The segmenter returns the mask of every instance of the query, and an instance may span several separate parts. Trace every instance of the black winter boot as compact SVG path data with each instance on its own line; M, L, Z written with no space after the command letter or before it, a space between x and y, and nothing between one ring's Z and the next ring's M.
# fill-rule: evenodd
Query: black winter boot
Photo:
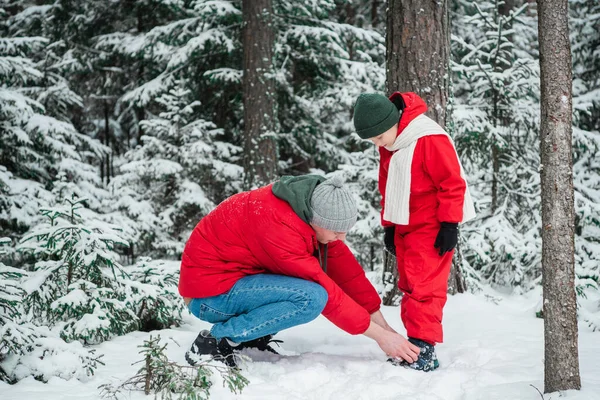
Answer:
M255 348L262 351L268 351L275 354L280 354L272 347L271 347L270 343L274 343L278 345L283 342L280 340L274 340L272 335L268 335L249 341L240 343L234 350L239 350L249 348Z
M391 358L387 360L396 366L401 366L412 369L427 372L433 371L439 367L439 361L438 361L434 346L422 340L409 337L409 341L421 349L417 361L410 363L404 360L394 359Z
M211 335L208 330L202 330L199 334L192 345L189 351L185 355L186 361L193 367L198 361L198 356L205 355L211 355L214 360L222 362L232 368L237 368L237 365L234 354L234 350L238 347L233 347L225 337L218 341Z

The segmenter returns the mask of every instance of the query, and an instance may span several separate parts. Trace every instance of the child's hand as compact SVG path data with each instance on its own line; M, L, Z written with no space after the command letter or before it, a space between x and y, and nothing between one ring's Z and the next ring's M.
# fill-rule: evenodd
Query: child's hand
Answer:
M395 228L396 227L393 226L389 227L385 227L384 230L384 244L386 251L395 256L396 256L396 251L394 238L395 236Z
M439 249L439 255L442 256L447 252L452 251L456 247L458 240L458 223L441 222L441 226L435 241L434 246L435 248Z

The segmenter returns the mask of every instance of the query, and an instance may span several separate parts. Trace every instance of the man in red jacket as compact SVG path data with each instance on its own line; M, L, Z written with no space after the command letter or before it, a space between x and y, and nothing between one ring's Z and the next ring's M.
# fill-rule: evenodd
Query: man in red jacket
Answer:
M380 298L366 277L363 270L343 241L347 232L356 222L357 212L354 200L339 177L328 179L313 175L285 177L274 184L230 197L200 221L186 244L182 257L179 291L192 313L200 319L213 324L211 330L200 333L185 358L193 365L199 355L209 354L235 367L234 351L250 347L274 351L269 345L272 335L284 329L311 321L321 313L338 327L351 334L363 334L375 340L387 355L412 362L417 359L419 348L390 328L380 311Z
M406 361L392 362L415 369L429 371L439 367L434 345L443 341L442 322L442 313L446 300L447 285L453 254L458 238L458 224L474 217L474 209L452 140L442 127L426 116L427 107L423 100L414 93L402 93L396 92L389 99L380 94L371 93L360 95L355 105L353 121L358 135L373 142L379 148L380 160L378 187L382 196L382 223L385 232L384 241L386 249L396 256L399 275L399 287L403 293L401 304L401 318L406 328L410 341L421 348L419 358L414 364Z

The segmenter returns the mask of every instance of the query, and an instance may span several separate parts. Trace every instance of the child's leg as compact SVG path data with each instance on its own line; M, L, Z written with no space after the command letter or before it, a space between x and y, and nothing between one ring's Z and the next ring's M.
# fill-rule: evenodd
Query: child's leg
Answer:
M442 318L443 310L447 297L447 283L451 266L453 251L439 257L438 249L433 247L440 225L427 225L406 233L402 237L396 238L397 246L400 241L403 247L403 252L399 254L398 264L399 272L399 287L404 293L401 305L401 316L409 337L420 339L435 345L443 341Z
M267 274L257 274L248 276L239 280L230 291L224 294L208 298L193 299L188 306L191 312L200 319L214 324L210 332L216 339L227 338L235 342L245 342L278 332L285 329L311 321L321 313L327 301L327 293L323 287L313 282L287 276Z

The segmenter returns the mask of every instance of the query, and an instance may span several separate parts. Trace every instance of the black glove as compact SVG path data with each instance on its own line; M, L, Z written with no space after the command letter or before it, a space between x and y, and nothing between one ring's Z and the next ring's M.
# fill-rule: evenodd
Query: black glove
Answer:
M442 256L447 252L451 251L456 247L458 240L458 223L441 222L441 226L435 241L434 246L437 249L439 249L439 255Z
M385 250L389 252L391 254L395 256L396 256L396 249L394 241L395 233L395 228L396 227L393 226L389 227L385 227L384 230L384 242Z

